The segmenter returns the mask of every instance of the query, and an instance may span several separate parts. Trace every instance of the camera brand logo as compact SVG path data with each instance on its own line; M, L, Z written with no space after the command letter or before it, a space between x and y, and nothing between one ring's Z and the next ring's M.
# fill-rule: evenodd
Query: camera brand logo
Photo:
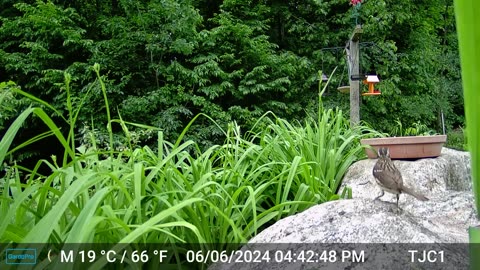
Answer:
M37 256L37 254L36 249L28 248L24 249L18 248L20 249L6 249L5 253L6 255L6 264L15 265L29 265L36 264Z

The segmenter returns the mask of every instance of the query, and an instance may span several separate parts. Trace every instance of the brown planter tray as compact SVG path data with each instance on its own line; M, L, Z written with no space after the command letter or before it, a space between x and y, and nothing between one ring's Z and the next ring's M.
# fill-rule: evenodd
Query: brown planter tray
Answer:
M388 147L390 151L390 155L392 159L409 159L433 157L438 157L441 153L443 145L446 141L447 135L434 135L432 136L418 136L396 137L362 139L360 144L373 146L372 147L376 150L381 147ZM368 157L372 159L377 158L377 153L368 148L364 149Z
M349 93L350 91L350 86L341 86L337 88L338 91L342 93Z

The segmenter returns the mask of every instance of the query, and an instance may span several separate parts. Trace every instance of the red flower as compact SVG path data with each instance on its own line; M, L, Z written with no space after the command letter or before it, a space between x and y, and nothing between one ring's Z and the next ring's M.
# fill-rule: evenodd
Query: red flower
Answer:
M356 6L357 4L361 4L362 2L362 0L350 0L350 4L353 4L351 5Z

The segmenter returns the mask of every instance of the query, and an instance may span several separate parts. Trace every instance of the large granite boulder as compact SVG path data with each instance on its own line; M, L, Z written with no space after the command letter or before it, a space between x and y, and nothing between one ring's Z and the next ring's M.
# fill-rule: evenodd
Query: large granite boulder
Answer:
M394 160L395 165L402 173L405 185L413 187L429 198L426 202L419 201L409 195L401 194L399 204L401 210L397 210L395 195L387 193L377 201L373 199L382 193L373 177L372 172L376 159L370 159L362 160L353 164L346 173L341 188L348 187L352 189L352 200L333 201L312 207L301 213L281 220L249 241L255 243L286 243L290 242L301 243L417 243L435 242L462 243L468 242L468 227L477 223L476 219L473 195L471 189L470 161L469 153L443 148L442 155L436 158L422 159L412 161Z
M312 207L301 213L282 219L250 240L248 244L276 243L281 246L293 243L298 247L299 243L308 243L314 246L336 243L405 243L432 243L430 248L447 243L468 243L468 227L477 224L474 200L471 188L470 163L469 153L443 148L441 157L409 161L397 160L393 161L402 173L405 184L414 188L428 197L430 201L422 202L406 194L401 194L399 203L400 209L396 207L395 195L387 193L379 200L374 200L381 192L372 175L372 169L376 160L364 160L357 162L350 167L343 180L342 189L348 187L352 189L352 199L333 201ZM390 254L383 254L380 258L389 258L385 260L370 257L371 269L400 269L409 263L409 258ZM435 266L436 269L462 269L468 265L468 261L465 257L465 245L458 245L464 248L459 257L449 259L448 265ZM222 269L282 269L290 264L280 264L279 268L266 265L243 268L223 265ZM290 269L316 269L304 264L297 264ZM366 269L361 266L357 268L354 264L348 264L347 269ZM341 270L344 266L337 265ZM450 249L455 245L449 244ZM457 250L449 253L454 254Z

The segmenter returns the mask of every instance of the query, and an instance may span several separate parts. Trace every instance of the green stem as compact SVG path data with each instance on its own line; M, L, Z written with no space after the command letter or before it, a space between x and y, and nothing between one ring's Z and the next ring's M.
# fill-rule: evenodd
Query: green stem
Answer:
M478 227L470 227L469 230L469 238L470 242L469 249L469 254L476 254L476 256L470 256L470 269L479 269L480 263L480 256L477 255L480 254L480 226L476 226Z
M462 74L462 80L464 92L465 108L468 145L471 155L473 187L476 202L477 214L477 218L480 218L478 215L480 207L480 187L479 183L480 179L480 169L479 165L480 161L480 100L478 97L478 89L480 89L480 26L480 17L477 15L480 14L480 7L477 1L469 0L455 0L455 9L458 35Z
M106 87L101 77L100 72L100 65L96 63L94 65L94 71L95 71L100 84L104 99L106 108L107 118L107 130L109 134L110 154L111 159L113 160L114 154L113 133L111 126L111 118L108 100L106 93ZM112 167L113 169L113 165L112 163Z
M462 81L464 93L465 109L468 145L471 155L471 161L473 188L477 213L477 219L480 218L479 214L480 206L480 169L479 165L480 159L480 100L478 97L478 89L480 89L480 26L480 16L480 7L477 1L471 0L454 0L458 36L459 48L462 72ZM470 241L470 269L480 269L480 245L480 227L471 227L469 231Z

